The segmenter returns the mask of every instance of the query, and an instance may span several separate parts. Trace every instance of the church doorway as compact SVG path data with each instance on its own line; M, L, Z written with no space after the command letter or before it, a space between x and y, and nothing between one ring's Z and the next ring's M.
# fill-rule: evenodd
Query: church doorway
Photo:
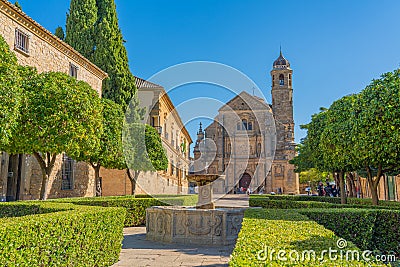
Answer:
M243 188L244 190L245 191L246 191L248 187L249 188L251 181L251 177L248 173L244 173L241 177L239 181L239 188Z

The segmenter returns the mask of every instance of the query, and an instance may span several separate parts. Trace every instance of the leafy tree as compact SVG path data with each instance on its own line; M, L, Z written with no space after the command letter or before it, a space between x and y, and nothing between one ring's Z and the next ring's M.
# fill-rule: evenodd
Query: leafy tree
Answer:
M4 39L0 34L0 148L1 148L9 143L12 133L17 125L17 119L19 115L19 109L21 102L21 91L20 87L21 81L18 71L18 64L14 53L10 49Z
M119 105L108 99L102 99L102 115L103 131L98 131L100 141L98 146L94 149L85 153L81 153L77 160L87 161L93 168L95 172L96 195L101 197L101 188L97 186L100 184L100 168L102 167L114 169L125 169L126 167L125 160L123 156L122 143L122 131L124 115Z
M59 27L56 28L55 33L55 37L56 35L59 39L64 40L65 38L65 36L63 28L59 26Z
M316 184L320 181L324 181L328 178L329 180L329 173L327 172L322 172L315 168L311 168L308 170L300 172L299 177L300 183L302 184L306 184L310 183L314 185L315 184Z
M135 195L137 180L141 172L146 171L153 171L151 172L168 169L168 159L164 150L161 139L157 131L153 127L139 123L132 123L128 124L125 122L123 140L123 146L127 167L127 173L132 185L132 195Z
M353 148L353 144L356 139L356 137L354 133L356 124L355 115L354 111L356 107L357 95L349 95L338 100L333 103L327 112L326 123L321 138L320 151L324 158L324 162L329 162L329 169L337 173L339 182L341 201L342 204L346 204L345 172L352 171L358 167L353 166L355 161L354 158L357 153Z
M94 63L99 63L97 62L93 62L93 56L94 50L96 46L95 41L94 35L96 34L94 26L97 20L97 11L96 0L71 0L69 12L67 15L66 24L66 34L65 41L85 57L90 60ZM101 67L100 65L97 66Z
M71 157L76 158L98 147L98 132L102 131L100 99L95 91L86 83L75 79L63 73L50 72L50 73L37 74L35 69L24 67L21 71L24 81L24 95L18 129L6 151L15 154L23 153L33 155L38 162L42 171L42 182L40 194L40 199L47 199L47 188L49 177L52 171L58 154L65 152Z
M357 151L357 156L358 163L364 167L367 175L367 179L371 192L373 204L378 205L379 200L378 198L377 189L380 180L383 175L390 172L399 171L398 162L400 162L400 85L400 69L393 72L389 72L382 75L380 79L373 80L360 94L359 100L357 104L360 110L356 113L357 119L356 130L357 128L357 138L354 143L354 150Z

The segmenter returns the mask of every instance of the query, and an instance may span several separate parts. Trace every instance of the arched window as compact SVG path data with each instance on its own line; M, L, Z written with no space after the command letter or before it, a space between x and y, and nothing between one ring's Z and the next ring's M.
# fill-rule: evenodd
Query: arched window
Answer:
M231 144L228 144L227 151L228 154L231 154Z
M253 122L249 122L248 125L248 130L253 130L252 123Z
M272 79L272 86L275 86L275 76L273 74Z
M284 76L285 75L281 74L279 76L279 85L282 86L284 85Z
M292 76L293 75L289 74L289 86L292 86Z
M246 119L243 119L242 122L242 130L247 130L248 128L248 123Z
M74 161L73 159L69 157L64 153L63 155L62 162L62 182L61 189L64 190L72 190L73 188L74 167Z

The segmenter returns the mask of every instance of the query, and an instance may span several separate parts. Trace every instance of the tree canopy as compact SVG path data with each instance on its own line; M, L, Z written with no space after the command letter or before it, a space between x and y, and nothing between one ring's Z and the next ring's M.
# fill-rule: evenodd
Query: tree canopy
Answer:
M127 52L123 42L125 42L118 24L118 19L114 0L72 0L70 6L70 10L67 16L66 41L69 44L103 70L108 73L109 77L104 80L102 91L103 97L112 100L121 105L124 111L131 100L137 105L138 102L136 92L135 79L129 68Z
M14 53L10 49L4 39L0 34L0 137L0 149L9 144L11 136L17 124L17 120L19 116L19 110L21 103L22 92L21 87L21 78L18 71L18 64Z
M303 171L316 166L320 171L327 171L339 173L341 192L344 192L344 173L349 172L350 187L354 187L352 178L354 170L365 174L368 182L374 205L378 204L377 188L382 175L390 173L399 173L400 151L400 104L400 69L383 74L379 79L373 80L367 87L358 94L343 97L332 104L329 109L312 116L311 122L304 127L308 130L306 137L298 147L299 155L292 161L297 167L296 171Z

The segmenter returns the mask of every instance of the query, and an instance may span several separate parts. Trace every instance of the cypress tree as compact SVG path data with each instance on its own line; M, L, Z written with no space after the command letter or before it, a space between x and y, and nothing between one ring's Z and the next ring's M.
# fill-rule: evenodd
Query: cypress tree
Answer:
M55 33L54 35L58 37L59 39L64 40L65 38L65 36L63 28L59 26L59 27L56 28Z
M84 56L93 62L93 54L95 46L94 35L94 26L97 20L97 11L96 0L71 0L69 14L67 14L66 27L66 34L65 41Z
M98 18L95 28L96 33L95 38L96 48L94 52L93 62L109 74L109 78L104 81L103 86L103 97L113 100L113 101L126 107L129 102L135 95L136 90L134 77L129 69L127 53L124 43L123 37L120 29L118 23L116 8L114 0L97 0Z
M102 93L103 97L111 100L122 106L125 112L130 101L132 100L133 106L137 107L138 103L136 92L135 79L129 68L126 47L125 49L122 33L119 27L118 22L116 7L114 0L71 0L70 10L67 16L66 41L84 56L90 60L104 71L108 73L109 77L103 81ZM130 111L135 113L137 108L132 109L131 106Z

